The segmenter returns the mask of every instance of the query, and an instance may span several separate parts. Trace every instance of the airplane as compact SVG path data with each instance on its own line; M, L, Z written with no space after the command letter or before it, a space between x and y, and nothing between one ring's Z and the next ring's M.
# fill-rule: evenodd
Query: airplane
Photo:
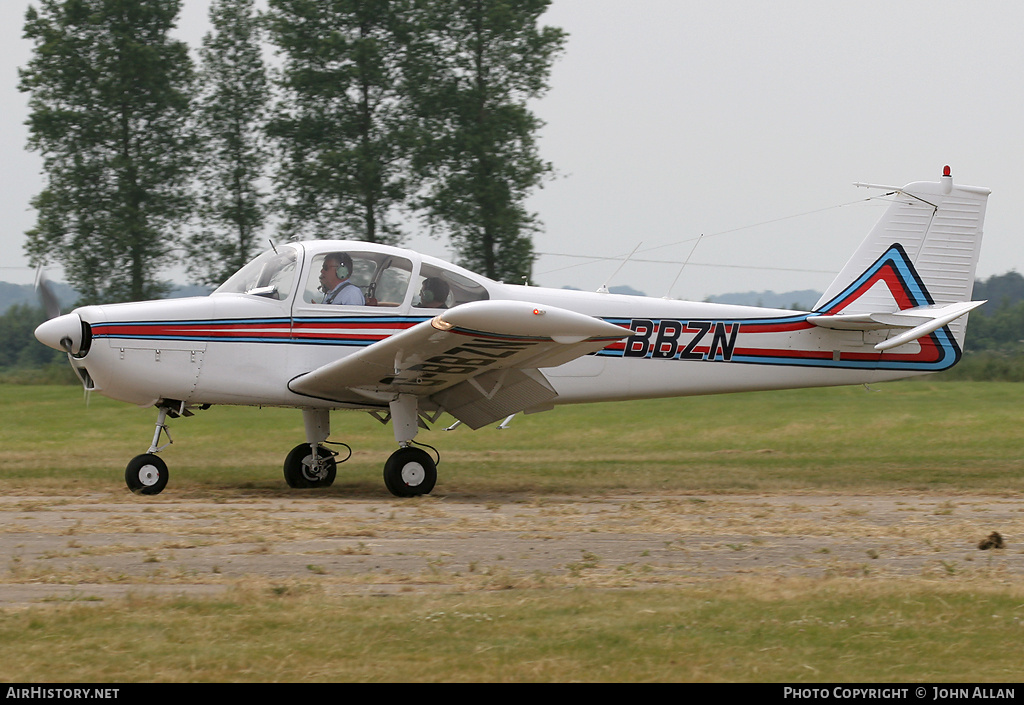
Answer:
M129 461L124 480L133 493L158 494L168 485L168 467L159 455L171 442L167 421L216 405L279 406L302 410L306 439L287 454L283 466L285 482L292 488L330 487L341 461L327 446L332 410L359 410L392 427L397 448L384 464L383 483L395 497L425 496L436 486L438 454L430 454L413 439L445 413L473 429L564 404L872 383L933 373L952 367L961 357L969 312L985 302L971 300L989 189L954 184L948 165L939 180L885 188L892 200L880 220L809 312L504 284L411 250L357 241L299 241L271 246L206 297L85 306L42 323L34 333L43 344L64 351L86 390L158 411L150 449ZM356 305L325 304L323 273L359 287Z

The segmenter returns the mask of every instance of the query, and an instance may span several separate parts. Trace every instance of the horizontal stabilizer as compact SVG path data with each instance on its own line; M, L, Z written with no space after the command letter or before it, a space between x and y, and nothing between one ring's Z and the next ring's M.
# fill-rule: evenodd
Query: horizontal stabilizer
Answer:
M909 329L874 346L876 350L885 351L916 340L946 325L985 303L985 301L971 301L940 305L926 305L893 312L864 313L856 314L816 315L808 317L807 321L816 326L839 330L860 330Z
M935 316L932 320L923 323L895 337L877 344L874 349L881 351L885 351L916 340L944 326L966 314L971 310L985 303L985 301L973 301L926 308L932 309ZM890 314L894 317L899 314Z

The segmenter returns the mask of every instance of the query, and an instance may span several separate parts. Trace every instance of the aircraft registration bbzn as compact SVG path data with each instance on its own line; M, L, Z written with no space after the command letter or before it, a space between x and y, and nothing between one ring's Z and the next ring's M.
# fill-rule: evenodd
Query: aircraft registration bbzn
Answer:
M35 336L50 347L64 350L86 389L118 400L158 409L156 428L148 451L131 460L124 475L129 488L141 494L158 494L167 484L169 469L158 454L168 446L167 420L218 404L295 407L302 410L306 437L284 459L284 477L290 487L325 487L335 480L338 460L328 443L331 410L361 410L392 426L398 447L384 465L384 484L397 497L429 494L436 482L436 458L415 444L416 431L447 413L472 429L563 404L878 382L942 371L960 359L969 311L985 302L971 300L989 189L954 185L947 166L941 179L890 189L892 200L884 215L811 311L806 312L506 285L410 250L361 242L319 241L288 243L258 256L207 297L80 307L39 325Z

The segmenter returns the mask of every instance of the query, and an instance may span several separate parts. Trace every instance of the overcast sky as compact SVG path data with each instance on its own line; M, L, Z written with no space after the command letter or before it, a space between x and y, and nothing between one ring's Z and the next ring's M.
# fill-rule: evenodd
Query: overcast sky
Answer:
M824 289L883 210L884 202L864 200L880 193L851 186L856 181L896 185L938 178L944 164L951 164L955 181L992 188L978 276L1024 270L1020 202L1024 187L1024 78L1024 3L1012 2L778 0L774 1L555 0L543 20L570 33L566 51L553 68L550 92L533 107L545 122L540 149L559 174L529 201L545 226L537 238L536 284L594 289L604 283L630 285L651 295L699 299L726 291ZM43 186L40 156L25 151L26 96L17 91L16 68L26 63L32 46L21 37L27 0L0 2L0 152L3 164L0 281L32 281L23 253L24 233L35 221L28 202ZM207 0L185 0L178 34L196 48L206 29ZM412 235L410 245L446 257L444 244ZM616 273L622 259L639 245L636 255ZM595 255L614 259L591 261L577 256Z

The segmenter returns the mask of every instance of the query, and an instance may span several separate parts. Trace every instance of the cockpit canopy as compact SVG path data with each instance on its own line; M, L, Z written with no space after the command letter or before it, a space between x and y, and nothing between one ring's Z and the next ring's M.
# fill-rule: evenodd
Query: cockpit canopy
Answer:
M352 242L286 244L260 255L227 280L214 292L244 294L286 301L292 294L300 266L305 273L297 295L303 305L334 305L324 303L326 293L319 278L325 260L344 252L353 263L347 280L359 288L368 307L404 307L435 309L451 308L466 302L489 299L489 293L485 284L455 266L405 250ZM308 266L301 267L302 254L310 260Z

